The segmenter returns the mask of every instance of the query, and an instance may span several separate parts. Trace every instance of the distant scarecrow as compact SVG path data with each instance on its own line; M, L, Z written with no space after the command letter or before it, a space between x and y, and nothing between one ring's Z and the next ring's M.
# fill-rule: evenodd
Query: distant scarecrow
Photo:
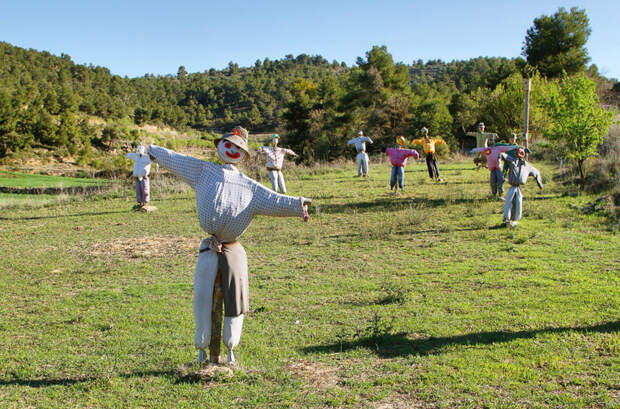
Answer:
M149 157L146 153L146 150L144 146L140 145L135 153L127 153L126 157L134 161L133 175L137 200L137 204L134 208L144 208L150 201L150 188L149 177L151 165L151 161Z
M442 181L439 175L439 172L437 164L436 145L445 144L447 143L441 138L430 138L428 129L424 126L420 131L423 138L414 139L411 143L422 145L425 153L426 159L427 168L430 178L438 181Z
M495 146L483 148L475 148L471 150L472 153L481 152L486 156L487 162L487 166L490 172L490 180L491 196L497 196L500 200L504 190L504 176L499 166L499 157L500 153L519 148L517 145L506 145L502 146Z
M220 158L226 164L220 165L177 153L151 144L147 152L153 159L189 184L196 192L196 201L200 225L210 236L201 242L194 278L194 288L195 344L199 351L198 362L206 361L205 348L209 347L210 340L214 284L219 270L224 294L224 319L223 338L228 350L228 363L235 362L233 351L240 341L244 316L249 310L249 290L246 252L237 239L248 227L253 217L258 215L277 216L298 216L308 221L307 207L311 201L303 197L295 197L278 194L246 176L238 170L237 166L248 154L248 133L243 127L236 127L233 131L214 141Z
M278 147L279 138L278 134L273 134L271 137L271 146L262 146L258 151L257 155L263 153L266 155L266 165L272 185L272 189L277 192L287 193L283 175L281 170L283 165L285 155L298 156L295 152L289 149Z
M419 154L416 150L406 149L399 147L405 144L405 138L401 136L397 138L397 146L391 148L387 148L385 152L388 156L392 165L392 169L390 181L390 188L393 189L395 194L398 190L399 186L402 192L404 188L404 178L405 174L404 171L409 157L419 158Z
M371 143L372 145L373 141L368 137L363 135L363 131L360 130L357 137L352 139L347 142L347 145L355 145L357 153L356 159L357 163L358 171L358 176L368 176L369 164L369 160L368 156L366 152L366 142Z
M480 122L477 127L478 127L478 132L468 132L467 135L472 136L476 138L476 148L481 148L489 146L494 144L497 137L496 133L485 132L485 124L482 122Z

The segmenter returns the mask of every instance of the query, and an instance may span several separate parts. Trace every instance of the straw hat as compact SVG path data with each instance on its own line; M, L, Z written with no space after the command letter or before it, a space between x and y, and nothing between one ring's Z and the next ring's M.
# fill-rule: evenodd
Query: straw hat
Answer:
M248 140L249 134L247 130L240 126L236 126L232 132L225 134L221 137L214 140L214 144L217 146L219 142L223 140L227 140L234 144L244 151L249 155Z

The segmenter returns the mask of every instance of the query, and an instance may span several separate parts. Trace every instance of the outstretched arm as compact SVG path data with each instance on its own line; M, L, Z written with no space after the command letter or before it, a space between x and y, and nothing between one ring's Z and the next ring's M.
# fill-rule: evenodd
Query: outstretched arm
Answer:
M417 138L419 139L414 139L412 140L412 144L417 144L421 145L423 144L425 140L422 138Z
M416 160L419 159L419 153L414 149L410 150L407 150L407 156L410 157L414 157Z
M284 151L285 153L295 157L296 156L298 156L295 152L289 149L286 149L285 147Z
M154 145L150 145L147 150L148 155L155 161L189 184L193 188L194 188L203 168L204 164L209 163L193 157L180 154L168 149Z
M298 197L290 196L277 193L257 183L254 188L254 196L252 202L253 210L254 214L270 216L283 217L299 216L307 220L307 207L311 202L311 200L300 196Z
M350 139L352 140L347 141L347 145L355 144L356 140L354 139Z
M504 146L496 146L489 148L495 150L502 152L501 153L509 151L516 149L520 148L519 147L518 145L508 145Z
M540 173L537 169L530 165L530 169L529 176L533 176L535 179L539 188L542 189L543 189L542 178Z
M373 142L371 138L367 137L365 137L365 141L370 143L372 144Z

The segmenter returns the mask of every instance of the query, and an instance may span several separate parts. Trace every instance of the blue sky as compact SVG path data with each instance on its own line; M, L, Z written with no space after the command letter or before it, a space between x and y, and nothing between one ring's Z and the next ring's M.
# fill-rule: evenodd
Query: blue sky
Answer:
M445 61L468 59L480 56L516 57L520 55L526 31L541 14L553 14L558 8L575 6L586 9L592 30L587 46L592 61L606 77L620 78L620 0L601 0L569 2L541 0L433 1L376 0L248 1L162 1L156 0L58 1L6 0L0 18L0 40L22 47L48 51L56 55L67 54L77 63L99 65L109 68L114 74L133 77L147 74L175 74L182 64L188 72L201 72L211 68L222 69L231 61L243 66L252 65L258 59L279 59L288 54L320 55L329 60L345 61L350 66L375 45L386 45L395 60L409 64L415 60L441 59Z

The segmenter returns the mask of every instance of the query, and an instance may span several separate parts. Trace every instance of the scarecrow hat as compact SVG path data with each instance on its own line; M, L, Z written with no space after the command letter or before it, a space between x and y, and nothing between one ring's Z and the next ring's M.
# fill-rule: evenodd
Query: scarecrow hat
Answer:
M249 134L247 130L240 126L236 126L232 132L224 134L223 136L219 138L214 140L214 144L217 146L219 142L223 140L227 140L234 144L244 151L249 155L248 140Z
M274 134L273 133L271 137L272 141L274 139L279 139L279 135L275 133Z
M358 133L359 136L362 136L363 135L363 131L361 130L359 130Z

